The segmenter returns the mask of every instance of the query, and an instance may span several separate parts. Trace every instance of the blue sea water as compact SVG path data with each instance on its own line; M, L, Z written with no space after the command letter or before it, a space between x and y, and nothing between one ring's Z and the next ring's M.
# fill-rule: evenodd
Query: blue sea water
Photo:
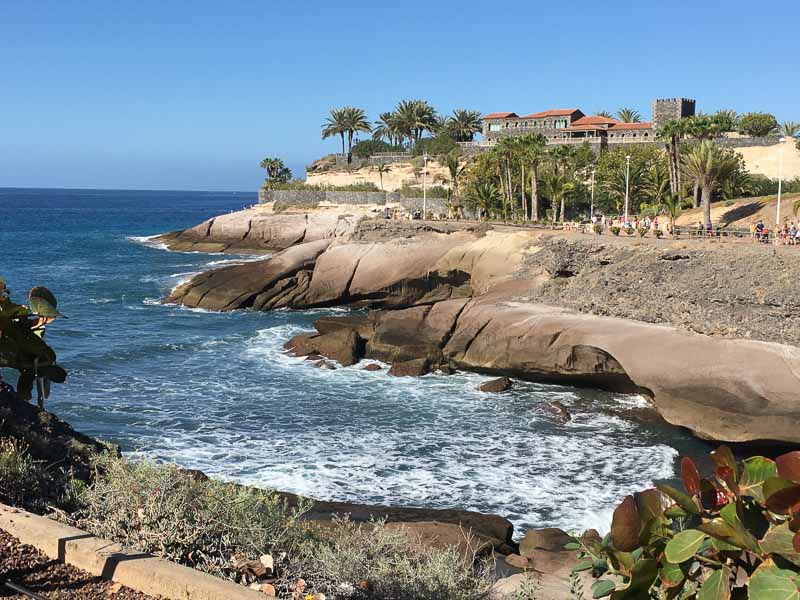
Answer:
M149 236L197 224L207 218L255 203L255 193L0 189L0 272L20 302L32 285L48 285L59 297L59 308L70 318L53 323L46 336L70 374L66 385L55 386L47 407L85 433L118 443L129 453L199 469L219 477L329 499L438 508L459 507L508 516L517 526L558 526L574 530L592 526L607 529L611 511L624 494L649 486L653 480L674 477L678 453L699 457L707 452L708 446L658 420L642 398L557 386L521 382L509 393L494 396L476 390L485 377L476 374L400 379L354 367L323 371L282 353L282 344L293 334L310 329L313 319L333 311L215 313L161 304L160 299L195 272L255 257L169 252L152 243ZM568 424L557 423L546 404L559 399L575 416Z

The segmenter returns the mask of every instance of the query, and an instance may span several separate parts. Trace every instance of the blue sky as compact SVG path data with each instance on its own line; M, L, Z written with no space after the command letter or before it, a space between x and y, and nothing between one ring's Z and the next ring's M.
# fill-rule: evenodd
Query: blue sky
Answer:
M281 156L296 172L319 155L336 150L336 141L320 141L319 128L330 108L347 104L364 107L372 118L404 98L425 98L443 112L462 107L487 111L509 110L528 113L549 108L577 106L586 112L632 106L648 118L653 97L696 97L699 109L769 110L782 120L800 120L800 49L796 42L800 5L796 0L632 2L431 2L423 3L226 1L61 2L0 0L0 186L237 190L254 190L263 179L257 163L265 156Z

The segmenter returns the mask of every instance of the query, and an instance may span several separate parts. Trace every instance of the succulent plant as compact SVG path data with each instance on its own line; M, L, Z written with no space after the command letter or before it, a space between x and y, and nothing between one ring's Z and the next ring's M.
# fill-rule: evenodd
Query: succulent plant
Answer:
M41 286L34 287L29 293L29 306L13 303L5 286L5 281L0 277L0 366L14 369L20 372L16 388L17 395L26 400L31 400L35 386L39 407L44 408L44 399L49 398L51 383L63 383L68 375L63 368L57 364L55 351L44 341L45 326L60 315L57 309L57 300L51 291Z
M721 600L736 598L755 600L800 600L800 451L789 452L774 460L761 456L753 456L738 464L729 448L722 446L710 454L717 469L712 478L702 478L691 458L682 458L681 473L684 491L665 484L626 497L614 512L610 533L602 540L585 537L566 547L578 551L581 562L577 568L592 569L597 580L592 589L594 598L610 596L611 600L659 598L676 599Z

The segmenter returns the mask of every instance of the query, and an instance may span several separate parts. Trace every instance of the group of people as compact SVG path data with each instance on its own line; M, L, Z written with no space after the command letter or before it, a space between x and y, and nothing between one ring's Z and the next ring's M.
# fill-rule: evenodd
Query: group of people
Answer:
M623 216L613 217L607 217L604 215L593 215L591 218L591 223L593 230L595 225L599 224L603 230L613 227L618 227L622 230L629 228L638 231L641 227L648 231L653 231L663 229L662 224L657 216L651 219L648 215L641 218L639 216L627 217Z
M800 227L793 222L789 223L785 222L782 228L780 228L778 232L779 236L779 243L790 245L796 245L800 244Z

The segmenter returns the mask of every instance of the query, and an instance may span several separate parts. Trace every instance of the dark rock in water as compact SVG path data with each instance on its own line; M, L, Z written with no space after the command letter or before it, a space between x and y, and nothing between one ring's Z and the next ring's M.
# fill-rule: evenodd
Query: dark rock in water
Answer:
M440 365L437 370L440 373L446 375L452 375L456 373L456 370L452 367L450 365L444 364L445 365Z
M322 356L336 361L345 366L350 366L359 362L364 352L364 343L355 331L343 328L323 334L301 334L290 339L283 347L296 356Z
M324 357L320 354L316 352L313 352L305 357L305 360L310 361L318 361L323 359Z
M512 381L507 377L503 377L495 379L482 383L479 388L481 392L498 393L506 391L512 387Z
M382 367L376 363L371 363L362 368L364 369L362 370L369 371L381 371Z
M568 410L561 402L557 401L552 401L549 406L552 411L559 420L563 422L567 422L572 419L572 415Z
M428 359L424 358L395 363L389 370L389 374L393 376L421 376L430 372L430 363Z
M332 370L336 370L336 367L327 361L325 360L321 360L313 364L314 367L323 369Z

